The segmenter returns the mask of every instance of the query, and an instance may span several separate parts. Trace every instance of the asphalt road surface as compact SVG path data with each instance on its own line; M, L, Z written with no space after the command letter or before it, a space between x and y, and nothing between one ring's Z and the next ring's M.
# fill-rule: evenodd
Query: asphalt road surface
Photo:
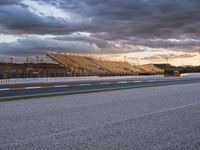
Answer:
M200 83L194 83L192 84L184 84L134 89L83 94L52 97L35 99L1 102L0 105L0 149L3 150L90 150L200 150Z
M139 78L128 80L116 80L94 81L75 82L59 83L44 83L40 84L40 83L34 84L30 84L8 85L0 85L0 101L2 101L10 99L14 99L19 98L17 99L25 98L47 96L67 94L84 93L89 92L93 92L110 90L123 89L134 88L150 86L156 86L172 84L176 84L195 83L200 82L200 77L192 77L188 76L190 77L172 77L168 78L160 77L151 77Z

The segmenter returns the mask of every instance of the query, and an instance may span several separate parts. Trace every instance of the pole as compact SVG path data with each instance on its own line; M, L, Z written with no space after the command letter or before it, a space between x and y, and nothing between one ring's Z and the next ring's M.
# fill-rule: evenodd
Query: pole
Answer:
M12 74L11 76L12 72L11 74L12 71L10 70L12 70L13 58L10 58L11 62L9 66L9 78L11 78Z
M12 65L13 63L13 59L15 58L12 57L10 59Z
M39 56L36 56L37 62L38 64L39 62Z
M26 75L25 75L27 79L28 75L28 64L29 60L27 56L26 59Z
M166 57L166 67L167 69L168 61L168 57Z

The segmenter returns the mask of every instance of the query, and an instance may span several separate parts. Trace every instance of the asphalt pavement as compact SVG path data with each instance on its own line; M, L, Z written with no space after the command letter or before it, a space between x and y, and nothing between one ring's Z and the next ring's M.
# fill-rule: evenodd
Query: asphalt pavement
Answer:
M61 96L15 101L0 102L0 150L6 150L57 150L65 149L74 150L103 150L107 149L112 150L200 150L200 83L194 83L192 84L183 84L154 87L103 92Z

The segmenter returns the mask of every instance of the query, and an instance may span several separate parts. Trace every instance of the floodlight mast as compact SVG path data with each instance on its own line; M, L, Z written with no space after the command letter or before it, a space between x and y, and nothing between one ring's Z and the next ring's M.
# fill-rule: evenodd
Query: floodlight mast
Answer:
M164 58L166 59L166 67L167 69L168 61L168 57Z
M124 62L126 62L126 56L124 56Z
M11 64L13 64L13 59L15 58L11 57L10 60Z

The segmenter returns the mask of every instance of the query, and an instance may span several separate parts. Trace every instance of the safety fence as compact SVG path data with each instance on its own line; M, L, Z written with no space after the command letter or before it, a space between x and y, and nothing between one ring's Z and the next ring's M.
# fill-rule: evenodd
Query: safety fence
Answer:
M0 85L4 85L17 84L21 84L38 83L48 83L65 82L71 82L88 81L105 80L117 80L130 79L149 78L147 79L152 78L164 77L161 75L156 75L152 76L119 76L101 77L96 76L78 77L57 77L39 78L24 78L6 79L0 79Z

